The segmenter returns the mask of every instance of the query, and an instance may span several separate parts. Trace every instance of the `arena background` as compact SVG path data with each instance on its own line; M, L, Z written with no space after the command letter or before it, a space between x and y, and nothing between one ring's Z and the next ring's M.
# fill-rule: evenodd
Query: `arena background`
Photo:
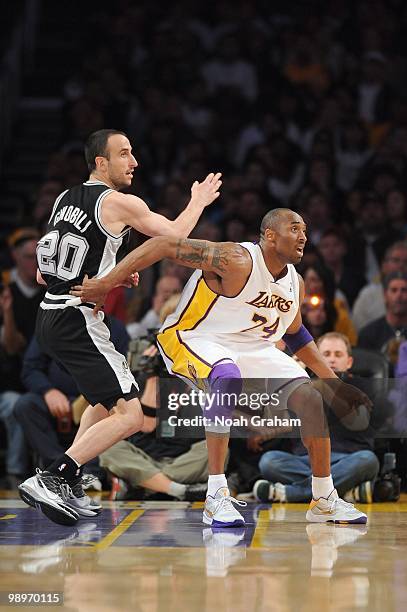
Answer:
M407 341L407 7L403 0L372 1L221 1L137 2L133 0L72 2L16 0L3 6L0 22L0 249L1 293L0 386L1 426L0 473L5 510L0 511L1 554L6 564L6 544L15 551L7 559L8 578L17 590L34 589L38 574L46 575L56 589L68 593L74 610L130 609L140 596L145 610L163 610L166 588L173 610L189 605L244 609L289 609L305 596L304 610L321 604L336 610L345 592L346 609L400 608L406 600L405 563L402 559L407 461L404 439ZM284 504L251 509L251 527L243 539L210 541L196 525L182 531L199 505L177 510L179 503L159 494L144 506L136 495L116 507L112 501L108 516L86 543L86 535L45 534L50 523L29 523L32 512L17 501L16 486L42 460L26 429L26 443L19 456L10 457L10 428L30 425L12 420L14 403L32 388L22 360L33 333L35 314L43 290L35 284L35 244L44 229L57 194L88 178L82 147L89 133L106 127L125 131L139 165L130 191L173 220L188 202L192 183L212 172L223 172L221 196L204 214L191 236L214 241L257 241L261 219L270 208L287 207L300 213L308 226L308 244L299 270L305 278L304 322L316 339L330 330L345 334L353 348L356 374L391 382L392 395L375 412L377 428L399 414L390 435L375 441L374 454L396 490L401 479L401 500L369 506L370 531L354 545L361 534L341 532L304 533L299 505ZM190 272L166 261L143 273L138 290L117 289L105 308L127 328L126 341L143 337L158 324L160 308L170 295L181 290ZM78 559L77 550L92 544L97 554L109 549L107 568L121 563L137 575L137 592L124 581L133 599L114 594L110 607L97 600L75 601L73 573L84 572L82 590L109 592L103 581L103 564L90 555L86 572ZM237 494L247 492L251 477L240 463L241 447L228 474ZM98 466L93 467L107 497L120 485ZM65 441L75 428L71 418L54 421L54 432ZM169 549L183 546L200 547L194 560L185 548L176 572ZM11 313L17 323L13 347L4 340L4 330ZM201 574L200 603L185 585ZM214 549L228 558L219 571L219 563L203 556ZM128 558L121 546L141 547L144 557ZM156 546L167 547L168 563L160 566ZM254 575L260 584L244 593L241 585ZM348 546L337 573L333 570L341 545ZM180 575L182 607L176 606L176 575ZM130 536L123 545L109 547L119 536L115 529ZM380 570L388 601L374 583ZM288 524L275 534L273 524L289 516ZM146 239L134 232L128 248ZM135 528L142 513L145 538ZM75 393L65 386L60 387L71 403ZM59 559L47 565L52 550ZM210 582L221 575L224 586ZM142 575L142 558L149 569ZM9 296L12 285L14 300L10 307Z

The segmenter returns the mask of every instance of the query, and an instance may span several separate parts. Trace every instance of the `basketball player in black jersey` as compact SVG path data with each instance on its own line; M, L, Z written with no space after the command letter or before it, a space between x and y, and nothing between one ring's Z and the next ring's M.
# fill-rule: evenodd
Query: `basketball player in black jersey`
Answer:
M45 470L26 480L19 487L21 497L28 504L38 507L54 522L70 525L75 524L80 516L94 516L102 509L83 494L81 468L87 462L117 442L140 430L143 422L143 413L137 396L138 387L123 356L116 351L111 341L108 324L102 311L96 319L92 313L93 304L68 305L70 286L81 283L85 275L101 278L115 267L117 253L126 234L133 228L149 236L161 235L187 237L196 224L204 209L218 197L221 184L220 173L208 175L202 183L194 182L191 191L191 198L184 211L173 221L151 211L143 200L133 195L119 193L120 189L130 186L137 163L127 136L121 132L113 130L101 130L90 135L84 152L90 172L89 180L60 194L56 200L49 220L46 234L40 240L37 248L38 280L47 285L47 291L38 311L36 334L41 347L50 357L60 363L72 375L79 389L90 405L83 415L77 435L72 446Z

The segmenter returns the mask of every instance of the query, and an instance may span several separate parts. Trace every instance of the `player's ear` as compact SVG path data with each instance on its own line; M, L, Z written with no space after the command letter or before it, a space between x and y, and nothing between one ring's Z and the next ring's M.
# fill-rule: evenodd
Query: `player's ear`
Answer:
M264 235L265 240L270 243L274 245L275 241L276 234L274 230L270 228L266 228Z
M95 159L96 170L105 170L105 169L107 165L107 160L105 157L101 156L96 156Z

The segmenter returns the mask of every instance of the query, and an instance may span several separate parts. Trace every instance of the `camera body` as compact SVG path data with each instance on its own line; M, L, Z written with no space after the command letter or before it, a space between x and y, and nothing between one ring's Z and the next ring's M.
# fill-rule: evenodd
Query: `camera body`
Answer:
M152 356L144 355L145 350L152 346L156 346L156 340L157 330L149 330L148 335L131 340L129 344L128 357L129 368L133 374L142 373L148 376L158 376L166 373L167 371L165 365L159 352Z
M395 453L389 453L384 454L384 462L380 474L374 484L373 499L376 502L381 502L396 501L400 498L401 481L400 477L395 473L396 461Z

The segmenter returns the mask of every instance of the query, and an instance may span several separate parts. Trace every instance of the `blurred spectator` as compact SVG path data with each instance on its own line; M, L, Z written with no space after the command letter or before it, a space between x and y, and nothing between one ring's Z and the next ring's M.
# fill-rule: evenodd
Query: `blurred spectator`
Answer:
M316 341L323 335L328 332L332 332L335 328L337 314L333 304L318 296L312 296L311 299L305 299L301 308L303 323Z
M7 487L14 490L20 482L26 478L31 466L27 449L27 445L23 431L20 425L17 421L14 415L14 408L21 394L11 391L0 391L0 421L2 421L5 427L7 435L6 462Z
M337 166L336 177L337 186L344 191L350 191L354 186L358 178L359 173L371 156L373 152L369 147L367 130L364 127L362 122L355 120L349 120L341 126L336 143L336 154L335 152Z
M332 476L339 495L353 502L372 502L373 484L379 470L379 462L373 451L374 443L373 431L369 428L370 414L366 407L357 407L351 415L338 419L332 410L327 409L332 451L331 456ZM267 452L260 457L259 465L260 471L267 480L260 480L255 483L253 491L257 501L306 502L312 498L311 482L312 472L308 456L302 442L292 439L292 452L274 451ZM329 333L319 338L318 347L327 364L339 374L343 380L359 387L366 392L366 387L363 380L356 378L349 373L353 361L349 341L343 334Z
M325 266L330 269L334 276L335 284L344 294L349 305L351 307L359 292L365 283L365 279L360 274L351 263L346 263L346 255L348 250L346 237L343 232L339 229L331 227L324 231L319 242L318 248L322 256Z
M387 275L399 271L407 274L407 242L396 242L387 250L381 265L380 276L374 281L362 288L353 306L352 319L355 326L358 331L363 327L367 325L374 320L384 316L385 310L384 294L382 281Z
M0 368L1 372L1 384L4 390L21 390L20 374L21 366L21 355L34 333L37 310L44 293L43 288L37 284L36 276L37 268L36 251L37 241L39 237L38 233L33 228L23 228L13 233L9 240L11 251L15 264L14 268L3 273L2 310L0 317L1 337L0 336L1 352Z
M300 266L298 268L304 279L305 289L305 298L302 310L303 314L310 325L314 325L319 331L318 337L321 332L332 331L336 331L344 334L348 338L352 345L356 344L357 336L353 325L349 315L346 299L341 291L336 288L335 281L332 272L323 265L317 263L309 265L307 268ZM326 319L324 320L324 311Z
M390 120L390 111L393 95L392 89L386 82L386 59L383 54L377 51L371 51L365 55L362 67L363 71L362 76L357 88L358 104L358 115L368 125L375 127L376 131L372 130L370 134L370 139L373 144L376 144L382 135L382 131L377 130L379 126L383 128L385 123Z
M139 322L128 323L127 330L131 338L134 338L147 335L149 330L156 330L160 325L160 320L159 316L161 308L164 304L173 294L178 293L182 290L182 282L175 276L163 276L157 281L151 307Z
M219 43L217 49L217 53L213 59L205 63L202 68L202 74L207 84L209 92L212 94L217 93L219 89L229 87L236 88L242 97L250 101L256 100L258 90L256 73L254 67L249 61L242 59L239 47L239 41L237 37L233 35L226 35Z
M211 123L213 119L213 112L208 106L206 86L204 81L198 79L191 83L186 90L184 102L182 106L182 116L186 126L190 129L193 134L199 138L205 138L208 132Z
M379 351L385 355L393 366L397 363L399 346L403 340L407 340L407 274L404 272L393 272L383 279L385 310L385 315L371 322L360 330L358 346L362 348Z
M286 205L292 196L299 190L303 180L305 170L300 151L295 145L283 137L280 137L275 139L271 145L271 157L270 161L271 167L271 176L268 182L268 188L271 195L278 201Z
M387 218L391 228L396 231L401 232L404 238L407 236L407 203L405 194L401 189L393 188L386 194L385 205Z
M326 69L318 55L315 42L311 40L304 35L300 35L295 42L289 53L284 69L284 73L288 80L295 84L308 86L310 90L318 95L325 91L329 85L329 76Z
M302 213L304 220L307 225L307 232L308 238L313 245L317 246L324 231L333 226L333 212L327 198L323 193L312 190L306 198L303 208Z
M60 181L51 179L45 182L40 187L32 215L34 224L41 233L43 221L48 220L55 201L58 195L63 191L63 187Z
M374 193L370 192L365 195L362 207L358 215L357 220L358 230L349 238L349 256L354 263L370 283L378 274L380 265L386 250L391 244L403 238L401 232L388 228L386 224L386 219L384 206L382 200Z

